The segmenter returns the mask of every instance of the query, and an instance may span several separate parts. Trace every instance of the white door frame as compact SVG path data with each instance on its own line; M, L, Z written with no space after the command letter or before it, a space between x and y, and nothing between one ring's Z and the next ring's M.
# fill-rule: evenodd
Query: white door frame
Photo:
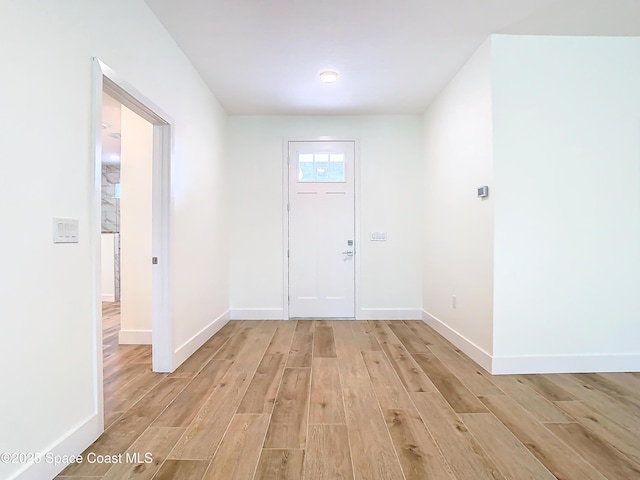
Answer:
M361 239L360 230L360 163L359 138L348 138L324 136L315 138L283 138L283 166L282 170L283 186L282 204L283 220L282 242L283 274L283 320L289 320L289 267L288 256L289 214L288 210L289 196L289 142L352 142L354 146L354 173L355 231L354 243L355 251L354 259L355 263L355 319L359 317L360 307L360 244Z
M158 265L153 266L152 281L152 360L154 372L173 372L173 340L169 311L169 222L171 181L170 177L173 125L172 119L155 104L133 87L98 58L93 58L92 124L93 138L92 173L90 194L91 214L91 226L92 283L94 303L94 316L93 320L95 342L94 361L96 384L94 389L96 406L102 422L104 413L103 384L103 366L101 284L100 272L101 268L101 182L102 160L102 100L104 91L153 125L152 226L152 256L159 259Z

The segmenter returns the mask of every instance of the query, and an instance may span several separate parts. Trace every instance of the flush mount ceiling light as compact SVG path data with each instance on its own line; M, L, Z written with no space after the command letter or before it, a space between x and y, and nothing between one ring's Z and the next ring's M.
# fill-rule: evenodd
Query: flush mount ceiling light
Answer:
M338 77L338 73L331 71L325 71L321 73L320 74L320 80L324 83L332 83L336 81Z

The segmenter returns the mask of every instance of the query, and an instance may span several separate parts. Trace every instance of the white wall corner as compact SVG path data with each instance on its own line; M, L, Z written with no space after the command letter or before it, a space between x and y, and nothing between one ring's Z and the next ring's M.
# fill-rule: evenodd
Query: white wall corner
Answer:
M115 295L113 294L104 294L104 292L101 296L101 301L104 302L115 302Z
M452 343L470 358L488 372L492 374L492 356L483 349L447 325L443 322L427 312L423 310L421 319L428 325Z
M44 478L55 478L69 463L60 463L56 465L53 460L56 456L67 457L74 455L79 455L99 437L104 430L104 425L102 416L98 414L93 414L88 418L58 440L52 445L40 452L33 454L38 456L42 461L35 463L29 463L8 479L11 480L40 480Z
M227 310L208 325L202 329L182 345L175 350L173 363L174 367L174 371L177 368L194 353L207 341L225 325L230 321L230 310Z
M121 330L119 333L119 344L149 345L152 345L152 330Z
M230 320L281 320L286 319L284 313L284 309L280 308L255 308L235 309L236 308L230 310Z
M356 320L418 320L422 319L422 309L400 308L360 308L356 315Z
M491 373L496 375L517 374L537 374L570 373L622 372L640 372L640 354L587 354L583 355L552 355L530 356L497 356L493 358L493 368Z

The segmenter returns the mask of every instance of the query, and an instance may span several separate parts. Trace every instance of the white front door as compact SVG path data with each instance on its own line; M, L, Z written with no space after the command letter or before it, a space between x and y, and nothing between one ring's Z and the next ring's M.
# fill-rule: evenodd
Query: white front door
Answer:
M325 141L309 142L289 142L289 253L289 318L353 318L355 314L355 250L354 141L331 142Z

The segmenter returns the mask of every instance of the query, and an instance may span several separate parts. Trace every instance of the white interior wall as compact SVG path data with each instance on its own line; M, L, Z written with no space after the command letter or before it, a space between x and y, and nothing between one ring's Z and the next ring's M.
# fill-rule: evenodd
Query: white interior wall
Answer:
M120 210L120 265L121 279L119 344L151 344L152 316L152 196L153 138L153 125L129 109L123 106L121 110L121 164L120 183L121 187Z
M231 266L230 273L232 311L240 317L283 318L283 150L286 146L285 140L311 140L323 137L346 140L356 140L356 161L359 165L360 236L355 241L360 263L359 288L360 310L356 312L357 318L388 318L394 316L418 316L421 308L420 235L420 200L421 182L422 120L420 116L230 116L229 121L229 161ZM371 231L387 231L388 242L370 242L369 237Z
M113 233L101 233L101 298L103 302L111 302L115 301L115 252L114 247L115 237Z
M99 236L99 224L90 225L94 168L91 125L92 111L92 56L98 56L117 73L171 116L174 121L171 208L171 312L176 350L193 348L217 317L224 319L228 308L228 275L223 206L225 113L176 44L141 0L52 0L48 2L27 0L3 3L0 19L0 61L3 67L0 90L3 159L0 165L0 207L4 230L19 233L1 239L0 338L0 361L13 367L3 371L0 401L0 452L43 452L80 453L102 430L95 393L97 350L94 314L100 292L92 288L91 229ZM52 220L54 216L79 219L80 244L52 245ZM42 462L24 471L20 478L49 479L63 467ZM24 466L0 463L0 479L15 479Z
M555 371L640 370L640 136L640 38L596 38L495 36L493 41L494 71L494 117L496 202L495 207L495 294L494 339L495 371Z
M428 323L454 342L486 368L490 368L492 351L493 269L493 212L494 206L493 175L491 65L491 41L487 40L478 50L432 104L424 116L424 175L422 183L424 207L424 240L421 250L423 262L423 303ZM477 199L477 187L488 184L490 195L485 199ZM456 296L456 308L453 307L452 296Z

